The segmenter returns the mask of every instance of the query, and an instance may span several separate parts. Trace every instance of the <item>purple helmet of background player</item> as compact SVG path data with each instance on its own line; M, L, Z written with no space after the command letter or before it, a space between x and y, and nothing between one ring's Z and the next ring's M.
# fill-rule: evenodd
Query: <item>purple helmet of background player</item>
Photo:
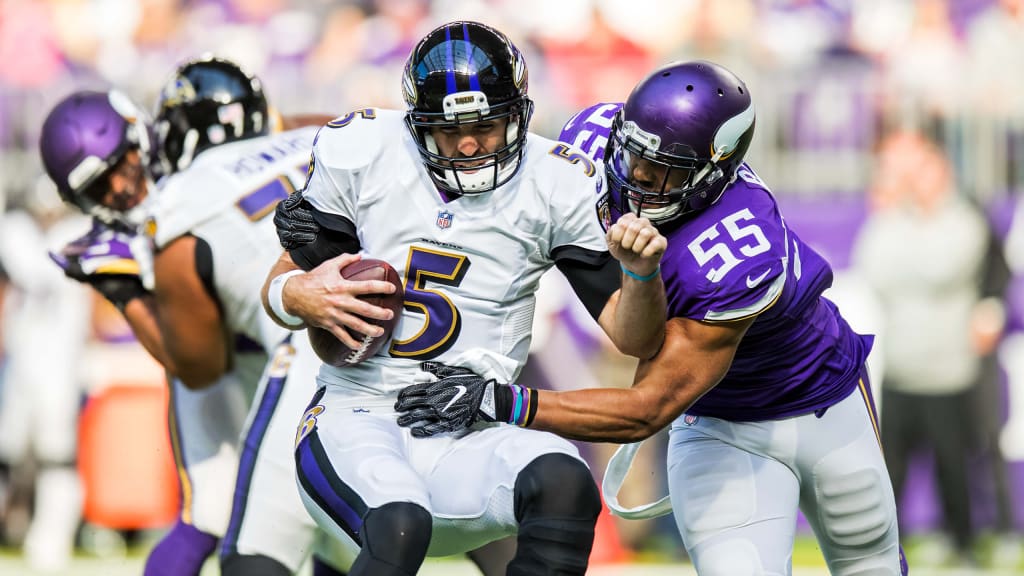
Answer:
M755 115L751 98L743 81L722 66L705 61L669 64L655 71L636 86L614 120L605 159L610 207L623 213L629 211L648 218L657 226L664 226L687 214L704 209L715 203L734 178L748 148L754 131Z
M68 96L54 107L44 121L40 141L40 151L45 170L55 184L62 199L83 211L109 224L132 221L128 213L100 204L106 190L104 177L132 149L138 150L144 163L150 156L149 125L138 107L124 94L116 90L104 91L78 91Z

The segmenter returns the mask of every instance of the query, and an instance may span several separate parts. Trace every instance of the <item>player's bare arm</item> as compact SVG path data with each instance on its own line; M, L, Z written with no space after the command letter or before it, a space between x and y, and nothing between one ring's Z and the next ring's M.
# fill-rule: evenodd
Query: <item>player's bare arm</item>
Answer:
M665 336L666 296L659 272L659 264L668 242L646 218L640 218L633 214L625 214L608 229L607 238L609 250L623 268L622 288L614 294L598 318L599 323L621 352L643 359L651 358L658 352Z
M317 326L328 330L346 345L355 350L360 344L345 327L361 334L380 336L384 329L366 322L365 318L387 320L394 316L390 310L369 304L358 297L370 294L392 294L396 288L388 282L375 280L367 281L351 281L343 278L339 270L361 258L355 254L343 254L325 261L310 271L289 277L280 290L284 312L302 319L307 326ZM293 270L301 270L286 251L270 271L262 292L264 307L274 320L283 326L295 329L281 321L271 308L269 300L270 285L274 278Z
M682 318L672 318L667 324L664 344L656 357L640 363L632 387L625 389L589 389L560 392L540 391L537 413L531 428L553 432L562 436L586 441L623 443L641 440L654 434L673 421L722 379L728 371L740 341L755 318L725 323L710 323Z
M675 317L667 323L665 343L656 357L640 363L633 386L627 389L598 388L561 392L540 391L515 384L503 384L480 376L467 369L428 362L422 367L440 380L434 382L413 384L400 392L395 408L400 414L398 424L411 427L414 436L422 437L464 429L479 420L505 422L551 432L567 438L598 442L633 442L647 438L666 426L721 381L729 369L740 341L754 321L753 317L732 322L710 323ZM466 392L456 397L456 388Z
M136 338L146 351L171 374L176 374L176 368L172 359L167 352L160 329L156 319L155 304L152 294L148 294L132 299L125 304L123 314Z
M173 241L157 254L154 260L155 285L154 296L157 317L167 353L174 367L173 373L190 389L201 389L210 386L228 370L230 365L228 339L217 303L205 288L197 270L195 253L198 240L191 236L183 236Z

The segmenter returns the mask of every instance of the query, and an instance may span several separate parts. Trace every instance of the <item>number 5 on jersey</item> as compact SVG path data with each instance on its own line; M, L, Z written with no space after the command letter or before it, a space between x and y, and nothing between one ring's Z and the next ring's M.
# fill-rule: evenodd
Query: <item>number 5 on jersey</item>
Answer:
M406 339L393 341L389 351L392 356L421 359L433 358L445 352L457 341L461 328L461 312L443 291L427 288L428 282L445 286L457 287L461 284L470 266L468 256L413 245L409 253L404 284L406 309L424 314L423 326L412 336Z

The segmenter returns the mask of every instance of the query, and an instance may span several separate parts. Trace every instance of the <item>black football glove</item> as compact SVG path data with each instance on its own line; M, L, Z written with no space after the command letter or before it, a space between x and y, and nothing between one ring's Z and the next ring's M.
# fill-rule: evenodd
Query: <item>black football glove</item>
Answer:
M416 437L427 437L442 433L458 431L468 428L478 421L493 422L498 421L527 426L536 410L535 391L515 384L502 384L479 375L467 368L451 366L436 362L423 362L420 368L439 379L433 382L417 383L404 388L399 394L394 410L401 413L397 420L398 424L412 429L412 435ZM531 395L535 400L530 402Z
M320 227L314 219L312 213L307 206L303 205L303 196L300 190L291 194L284 200L279 202L275 210L274 221L280 243L285 250L292 250L311 243L315 241L320 231Z

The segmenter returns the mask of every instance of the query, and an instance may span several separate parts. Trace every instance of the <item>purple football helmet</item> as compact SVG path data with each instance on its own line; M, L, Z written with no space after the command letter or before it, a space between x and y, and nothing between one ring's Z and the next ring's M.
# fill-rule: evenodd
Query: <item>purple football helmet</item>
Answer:
M139 108L124 94L115 89L106 92L78 91L65 98L54 107L44 121L40 141L40 152L46 172L54 182L62 199L78 208L84 213L94 216L108 224L129 222L127 215L99 204L103 190L97 185L102 183L102 177L110 170L132 149L138 149L144 162L150 157L149 125Z
M605 159L610 209L621 213L632 212L648 218L659 228L676 221L684 215L707 208L718 200L742 163L754 132L755 114L751 98L743 81L723 67L705 60L666 65L656 70L636 86L614 120Z

